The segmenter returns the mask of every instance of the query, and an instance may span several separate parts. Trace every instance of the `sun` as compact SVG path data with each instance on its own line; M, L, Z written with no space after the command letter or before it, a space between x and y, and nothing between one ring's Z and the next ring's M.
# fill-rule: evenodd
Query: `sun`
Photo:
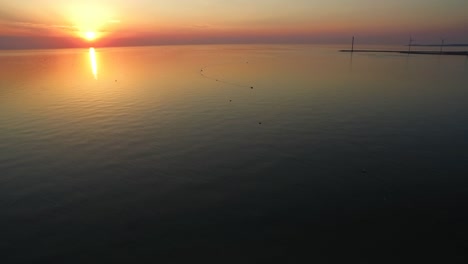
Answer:
M92 31L88 31L84 33L84 36L87 41L94 41L97 37L97 36L96 32Z

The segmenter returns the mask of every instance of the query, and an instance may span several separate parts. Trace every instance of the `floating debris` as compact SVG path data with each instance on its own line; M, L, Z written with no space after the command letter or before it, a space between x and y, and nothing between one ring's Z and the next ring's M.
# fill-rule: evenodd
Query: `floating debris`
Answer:
M246 88L250 87L250 89L253 89L254 87L244 83L245 84L240 83L232 82L228 80L222 79L218 79L215 77L222 77L220 76L213 76L209 74L208 75L204 73L204 69L207 68L207 67L203 68L200 68L200 76L210 80L223 83L229 85L231 85L239 87ZM245 63L249 63L247 60ZM239 63L241 63L240 61Z

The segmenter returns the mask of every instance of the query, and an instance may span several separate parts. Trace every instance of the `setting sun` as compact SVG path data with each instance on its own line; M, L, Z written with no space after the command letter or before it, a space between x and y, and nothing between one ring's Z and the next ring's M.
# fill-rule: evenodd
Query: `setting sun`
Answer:
M91 41L95 40L97 36L96 33L97 32L87 31L89 32L85 32L84 36L86 40Z

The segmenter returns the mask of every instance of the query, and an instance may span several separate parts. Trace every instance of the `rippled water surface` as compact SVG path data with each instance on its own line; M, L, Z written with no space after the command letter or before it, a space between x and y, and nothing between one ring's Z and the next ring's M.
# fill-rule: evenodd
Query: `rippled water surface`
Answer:
M340 47L300 46L235 46L172 46L75 50L0 51L0 243L2 263L99 263L106 262L147 263L186 263L190 261L210 263L298 263L299 259L324 263L356 260L380 263L439 258L462 263L467 257L468 159L468 61L466 57L384 54L351 54L337 52Z

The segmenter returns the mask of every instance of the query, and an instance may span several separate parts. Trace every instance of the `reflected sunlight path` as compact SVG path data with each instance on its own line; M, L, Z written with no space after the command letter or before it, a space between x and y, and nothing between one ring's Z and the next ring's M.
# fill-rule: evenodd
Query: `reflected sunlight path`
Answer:
M91 66L92 72L94 76L94 77L97 81L97 65L96 58L95 49L91 47L90 49L89 47L89 53Z

